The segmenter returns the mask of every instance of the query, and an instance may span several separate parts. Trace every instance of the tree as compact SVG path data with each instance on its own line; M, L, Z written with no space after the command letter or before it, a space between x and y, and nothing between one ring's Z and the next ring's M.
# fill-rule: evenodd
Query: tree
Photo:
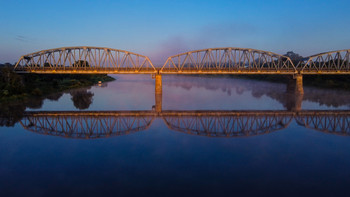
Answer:
M45 64L44 62L44 67L51 67L50 63L46 62Z
M21 103L0 103L0 127L4 126L8 127L13 126L19 121L23 118L23 114L24 114L26 108L25 104Z
M304 58L298 54L293 52L294 51L289 51L285 54L283 55L286 56L290 58L295 66Z
M86 90L88 89L80 89L76 90L72 90L70 93L72 97L71 100L72 100L75 107L80 110L89 108L90 104L93 102L93 98L94 94L89 91Z
M90 67L89 63L88 62L88 61L83 60L79 60L75 62L74 62L72 66L75 67Z
M24 85L21 77L12 70L13 69L6 67L4 67L0 69L0 91L0 97L14 94L22 93L24 89Z

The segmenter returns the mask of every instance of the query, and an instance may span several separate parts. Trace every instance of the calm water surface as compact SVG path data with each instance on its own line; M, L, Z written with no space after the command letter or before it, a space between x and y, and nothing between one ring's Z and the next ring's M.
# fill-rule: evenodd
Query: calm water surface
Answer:
M350 125L349 116L350 92L305 87L305 95L300 97L287 93L285 84L239 79L186 76L163 76L163 93L161 97L154 95L154 80L148 75L118 75L116 81L85 89L73 90L60 94L52 95L47 99L12 106L2 105L0 136L0 196L212 196L350 196L350 137Z

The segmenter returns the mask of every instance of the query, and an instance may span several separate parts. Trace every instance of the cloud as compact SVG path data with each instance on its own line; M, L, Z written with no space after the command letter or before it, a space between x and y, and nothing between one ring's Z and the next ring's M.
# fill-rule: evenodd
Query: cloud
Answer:
M33 40L29 38L24 36L18 35L16 35L15 39L19 41L24 42L32 41Z

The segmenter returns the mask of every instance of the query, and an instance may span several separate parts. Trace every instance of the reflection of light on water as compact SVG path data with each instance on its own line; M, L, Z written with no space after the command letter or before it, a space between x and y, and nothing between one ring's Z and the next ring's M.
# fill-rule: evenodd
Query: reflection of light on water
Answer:
M103 88L108 86L108 83L102 83L100 80L97 85L98 87L102 87Z

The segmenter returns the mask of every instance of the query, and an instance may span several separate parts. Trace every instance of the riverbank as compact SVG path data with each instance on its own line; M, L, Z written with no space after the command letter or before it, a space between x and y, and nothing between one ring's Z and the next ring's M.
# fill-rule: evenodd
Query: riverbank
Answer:
M48 74L17 74L10 68L5 67L0 69L0 102L18 101L28 99L34 97L40 97L51 94L61 92L66 90L73 89L90 86L96 84L100 82L106 82L115 80L114 78L104 74L82 75L76 75L78 74L70 75Z

